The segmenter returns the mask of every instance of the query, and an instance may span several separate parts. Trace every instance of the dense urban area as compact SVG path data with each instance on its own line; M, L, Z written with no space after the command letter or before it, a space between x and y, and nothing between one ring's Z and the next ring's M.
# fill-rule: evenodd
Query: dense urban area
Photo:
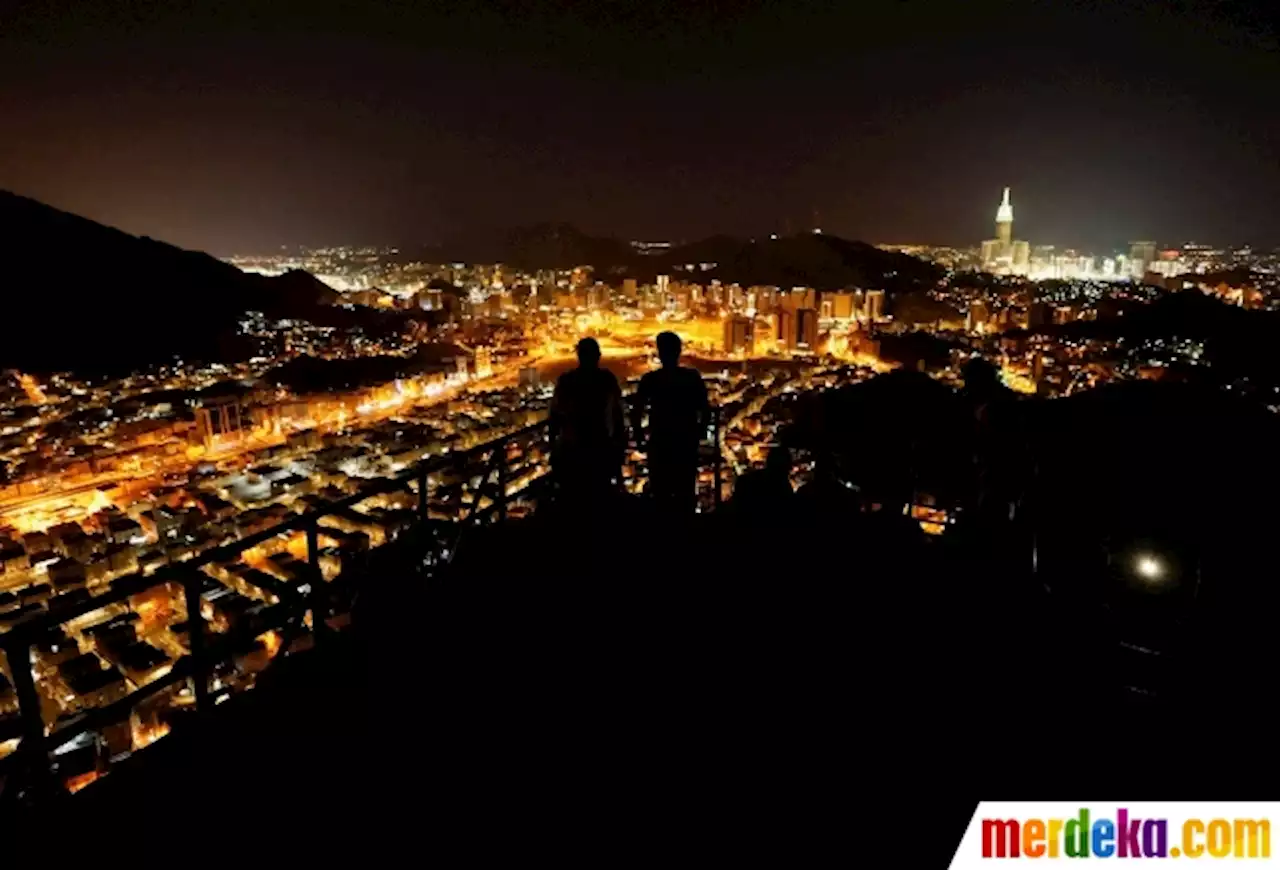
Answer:
M47 614L78 613L36 643L32 659L46 723L68 723L164 677L188 651L188 613L180 585L164 583L84 614L84 605L103 591L224 547L437 457L459 454L544 420L556 378L574 365L574 345L583 336L595 336L627 393L654 364L654 335L673 330L685 340L686 363L702 371L716 414L699 478L701 510L732 497L734 478L764 464L797 394L833 389L900 367L956 384L963 364L977 354L994 362L1012 389L1052 399L1121 379L1200 380L1280 406L1280 383L1235 339L1280 307L1280 253L1242 247L1144 242L1101 256L1013 240L1009 190L997 210L996 238L971 249L900 245L854 247L815 228L801 235L746 240L728 265L717 258L676 263L670 242L629 243L627 270L594 261L546 267L425 261L407 250L340 247L235 257L228 261L244 273L266 276L314 275L329 291L326 308L353 316L309 319L248 308L236 322L239 358L172 360L126 372L9 370L0 394L0 626L9 629ZM228 558L202 561L201 611L216 631L226 631L278 602L281 588L308 583L310 558L329 581L352 559L396 538L417 516L418 496L407 490L376 495L322 519L313 555L302 530L285 531ZM145 699L122 722L63 746L67 758L100 742L111 759L129 755L168 732L173 717L194 700L181 681ZM838 269L812 268L813 287L746 277L771 245L800 264L853 253L890 271L863 268L856 282ZM483 505L470 472L443 470L428 478L428 514L445 522ZM282 644L278 632L267 631L255 649L218 673L214 693L247 687ZM547 474L546 451L533 441L522 446L504 486L515 495ZM16 749L18 709L11 665L5 664L0 705L10 726L2 751ZM100 775L100 764L68 761L61 771L63 786L76 791ZM629 491L645 489L644 456L633 449L622 471ZM927 531L943 533L946 513L920 514ZM916 270L904 285L898 263Z

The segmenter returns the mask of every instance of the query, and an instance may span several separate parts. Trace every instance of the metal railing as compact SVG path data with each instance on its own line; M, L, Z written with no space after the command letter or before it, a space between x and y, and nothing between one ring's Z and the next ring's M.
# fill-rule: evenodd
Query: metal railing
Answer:
M346 570L327 581L322 572L320 537L329 529L320 520L341 514L372 498L405 491L417 494L413 520L402 529L419 533L419 565L443 565L449 561L467 527L507 519L512 503L537 494L541 485L550 482L548 424L545 419L465 450L434 456L390 477L378 478L347 497L322 504L275 525L164 566L151 575L133 574L112 581L108 590L68 607L52 607L18 623L0 639L12 676L19 709L17 750L0 760L3 799L40 799L61 789L49 754L92 732L128 720L136 706L185 681L189 684L190 702L184 706L198 714L225 699L231 690L209 691L215 670L254 648L265 632L280 632L279 656L287 655L307 638L316 646L323 646L332 618L343 613L334 607ZM141 684L116 700L77 713L74 719L52 728L45 722L32 649L64 625L115 605L127 606L132 597L166 586L182 597L186 613L186 651L164 675ZM246 551L286 534L304 533L307 557L305 575L289 583L264 573L253 582L274 602L223 632L215 631L203 613L202 596L215 576L200 570L208 566L237 561ZM714 415L713 506L720 505L723 461L720 449L720 419ZM520 472L521 480L512 483L513 472Z

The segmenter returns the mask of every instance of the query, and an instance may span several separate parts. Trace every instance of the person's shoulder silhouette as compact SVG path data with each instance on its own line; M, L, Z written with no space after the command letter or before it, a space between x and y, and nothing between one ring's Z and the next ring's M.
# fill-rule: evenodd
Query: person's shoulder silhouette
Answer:
M594 339L586 338L578 342L577 353L580 366L561 375L558 379L552 402L551 412L553 427L557 434L570 441L605 439L615 439L621 436L621 392L616 376L599 365L601 353L598 343Z
M791 503L794 493L790 480L791 460L790 452L785 447L777 446L770 450L763 468L748 471L739 478L735 486L733 500L739 511L754 515L781 512Z

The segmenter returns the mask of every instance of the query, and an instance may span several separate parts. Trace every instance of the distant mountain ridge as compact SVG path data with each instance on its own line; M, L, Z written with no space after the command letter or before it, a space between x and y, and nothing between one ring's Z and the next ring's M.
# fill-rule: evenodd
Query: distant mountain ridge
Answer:
M668 256L675 263L717 263L709 274L725 283L773 285L782 287L803 286L825 291L854 287L885 290L894 294L936 285L943 273L938 267L908 255L886 251L864 242L847 240L827 234L809 233L741 243L735 252L729 249L724 240L709 240L672 251Z
M38 372L71 371L84 375L117 376L172 360L226 361L245 358L247 344L235 332L242 315L247 309L337 327L356 325L375 331L400 327L407 314L349 310L333 304L341 295L308 273L296 270L274 277L248 274L212 256L124 232L10 192L0 191L0 253L4 260L0 281L9 328L0 342L0 368ZM656 254L644 253L622 240L588 235L565 223L546 223L501 234L488 243L436 249L439 262L506 263L528 271L593 266L597 279L619 284L627 276L647 282L664 273L678 279L813 287L820 290L860 287L884 289L891 294L931 287L942 274L935 266L911 257L828 235L810 234L753 241L716 236Z
M856 286L903 292L935 285L943 273L938 267L909 255L883 250L867 243L847 240L827 234L809 233L763 239L742 239L720 235L674 247L660 254L643 253L628 243L614 238L591 236L566 223L547 223L521 229L484 241L440 248L443 259L467 262L502 262L524 270L560 270L583 266L594 267L598 279L616 282L627 276L646 282L663 273L677 277L691 265L699 281L715 279L730 283L813 287L822 291Z
M0 367L37 371L121 372L174 359L217 359L225 355L241 313L251 309L293 317L338 299L338 293L306 272L294 271L274 278L248 274L209 255L182 249L147 237L138 237L9 192L0 191L0 225L6 228L0 239L0 288L10 329L0 345Z

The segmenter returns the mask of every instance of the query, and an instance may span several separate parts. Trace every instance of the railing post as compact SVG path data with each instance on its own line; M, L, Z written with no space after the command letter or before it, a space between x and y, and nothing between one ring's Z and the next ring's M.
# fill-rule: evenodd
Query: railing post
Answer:
M424 461L419 468L419 473L417 478L418 486L418 503L417 505L419 522L425 526L429 516L428 485L428 473L426 469L426 464Z
M13 678L14 687L19 702L22 725L22 737L19 749L24 755L32 789L38 798L49 790L50 770L45 738L45 724L32 670L31 655L31 646L29 642L19 642L6 645L5 652Z
M507 518L507 492L508 470L508 446L509 442L504 440L495 450L497 462L497 511L499 522L505 522Z
M721 506L722 498L722 465L721 436L721 409L717 404L713 409L714 443L714 484L713 507L717 509Z
M319 561L318 518L313 517L305 526L310 582L310 604L312 612L312 632L317 646L323 642L322 637L326 631L327 592Z
M201 574L196 570L183 571L182 578L187 616L190 658L192 670L191 679L197 713L208 709L208 676L206 672L205 635L205 622L201 609L200 587L201 583Z

